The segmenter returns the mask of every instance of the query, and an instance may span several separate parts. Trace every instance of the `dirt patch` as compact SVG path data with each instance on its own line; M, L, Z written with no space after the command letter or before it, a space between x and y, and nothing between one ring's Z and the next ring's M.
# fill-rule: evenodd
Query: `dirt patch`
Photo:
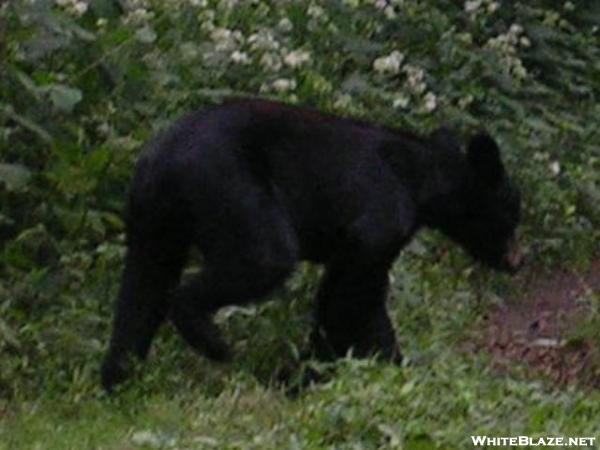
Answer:
M575 382L600 386L600 379L594 375L594 370L586 370L598 364L597 348L589 341L584 339L573 339L577 330L584 322L590 306L590 299L600 292L600 260L593 263L589 272L583 276L564 270L558 270L546 277L530 276L523 280L524 291L518 300L495 310L489 315L483 348L493 355L494 367L504 371L517 362L527 364L537 373L542 373L558 383L563 384Z

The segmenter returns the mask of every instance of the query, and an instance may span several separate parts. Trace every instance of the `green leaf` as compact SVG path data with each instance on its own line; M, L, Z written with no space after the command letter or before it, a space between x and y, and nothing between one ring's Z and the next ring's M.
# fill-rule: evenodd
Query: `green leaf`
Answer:
M27 118L16 113L11 105L4 105L0 104L0 112L16 122L23 127L29 130L35 134L46 143L50 143L53 141L53 137L39 125L35 123Z
M66 113L70 113L77 104L82 100L83 96L81 90L60 84L56 84L48 87L50 98L54 106L59 110Z
M366 77L357 72L355 72L344 80L342 84L342 89L344 92L355 93L361 93L369 91L372 87L367 80Z
M15 332L8 323L0 318L0 342L6 342L11 346L17 349L21 348L20 342Z
M147 26L142 28L136 32L136 37L140 42L145 43L151 43L155 41L157 36L155 31L151 28L151 27Z
M579 210L592 221L598 225L600 222L600 186L593 182L589 182L585 183L579 183L576 185L578 197L577 198L577 209Z
M39 99L39 92L38 87L33 79L30 78L27 74L22 71L18 70L14 70L14 74L19 81L25 88L28 92L32 94L38 101Z
M31 173L29 169L22 165L18 164L0 164L0 181L5 185L7 190L16 192L23 191L27 185L31 177Z

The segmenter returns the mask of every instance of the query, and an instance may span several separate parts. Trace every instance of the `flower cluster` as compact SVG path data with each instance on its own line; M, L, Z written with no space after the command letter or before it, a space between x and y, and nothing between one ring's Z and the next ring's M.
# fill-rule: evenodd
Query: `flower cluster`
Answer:
M306 13L309 18L307 25L308 31L315 31L325 26L329 21L329 17L327 13L323 7L313 2L307 7Z
M284 93L290 91L296 90L297 84L294 79L283 78L279 78L270 83L265 83L261 86L260 91L264 93L265 92L273 92Z
M437 108L437 96L432 92L427 92L427 85L425 81L425 73L423 69L411 64L403 64L406 55L397 50L393 50L390 54L376 58L373 63L373 70L377 73L395 75L402 73L406 76L403 93L395 94L392 98L394 108L406 108L410 103L412 98L419 99L422 107L422 111L427 113L431 112Z
M559 12L547 10L548 11L544 11L544 14L542 22L547 26L565 29L573 31L573 27ZM565 2L563 8L567 11L571 11L574 9L574 5L570 2Z
M240 30L228 29L222 25L221 15L227 13L221 3L216 9L206 9L199 11L197 16L201 29L209 35L210 42L196 45L192 43L181 49L191 57L201 56L204 63L209 66L238 65L250 65L261 70L267 76L267 80L262 82L259 92L268 93L288 94L288 99L292 99L293 93L297 86L296 73L312 63L311 52L306 44L301 47L292 46L290 33L294 28L294 24L290 18L284 16L270 26L258 21L257 26L245 33ZM316 2L312 2L307 6L306 13L310 21L321 22L329 20L324 8ZM312 84L315 89L322 90L329 84L315 76Z
M244 37L240 30L232 30L225 28L216 28L211 32L210 37L214 45L214 49L218 52L231 52L236 51L240 44L244 43Z
M497 1L491 0L466 0L464 6L464 10L469 14L474 17L480 14L491 14L498 10L501 4Z
M336 90L336 82L320 70L321 62L315 59L315 43L310 39L297 41L298 31L294 27L301 26L305 28L301 31L313 32L326 38L339 32L336 18L323 0L310 0L302 5L305 21L295 19L296 15L289 15L289 1L273 4L260 0L225 0L218 2L206 0L163 0L174 11L185 10L195 17L202 39L182 41L176 50L186 65L200 64L220 74L226 74L230 69L246 67L243 73L251 78L260 92L276 94L286 97L288 101L294 101L297 88L302 83L302 92L308 91L332 99L332 106L348 111L359 106L360 101L344 88ZM416 111L431 112L438 107L438 96L427 87L425 71L416 65L406 63L406 55L399 48L371 59L371 68L378 76L377 81L382 83L381 88L374 88L368 83L358 90L390 102L396 108L406 108L413 104ZM137 28L138 41L151 43L157 35L151 26L157 10L151 0L119 0L124 10L122 22ZM388 18L396 17L399 10L408 6L406 0L342 0L350 8L373 8L381 11ZM168 66L160 67L164 59L160 57L161 49L149 49L144 57L145 62L160 72L169 72ZM229 20L236 11L252 5L249 9L254 18L250 26L245 26L237 20ZM376 34L383 26L380 19L366 23L367 29ZM65 4L91 0L54 0ZM173 77L162 76L163 82L168 82ZM105 27L106 21L97 24L98 28ZM397 87L400 82L399 89L390 88L390 83Z
M405 56L399 50L393 50L389 55L380 57L376 59L373 63L373 69L377 72L382 73L399 74L401 65L404 60Z
M154 12L150 10L150 3L146 0L127 0L122 2L122 5L126 12L122 19L125 24L130 24L140 26L146 26L155 16Z
M499 54L507 72L517 79L524 79L528 76L526 68L523 65L521 60L517 55L518 51L518 47L522 47L526 48L531 46L531 42L524 34L523 28L518 24L513 24L506 33L497 36L488 40L486 46L494 50Z
M77 17L81 16L87 12L89 6L88 1L84 0L55 0L56 5L64 9L67 13Z
M562 171L561 163L556 159L552 159L550 155L546 152L538 152L533 153L533 160L546 166L551 176L556 177L560 175Z
M248 43L252 51L256 51L275 52L279 50L281 45L276 39L272 31L266 28L260 28L257 32L250 35L248 39Z
M417 67L412 65L407 64L403 68L403 72L407 75L406 84L410 91L416 94L421 94L425 91L427 87L424 81L424 73L423 69Z
M300 50L294 50L287 54L284 58L285 64L292 68L300 67L310 61L310 54L308 51Z
M378 9L383 10L385 16L389 19L394 19L397 15L394 4L402 4L403 2L396 1L392 2L387 0L374 0L374 6Z

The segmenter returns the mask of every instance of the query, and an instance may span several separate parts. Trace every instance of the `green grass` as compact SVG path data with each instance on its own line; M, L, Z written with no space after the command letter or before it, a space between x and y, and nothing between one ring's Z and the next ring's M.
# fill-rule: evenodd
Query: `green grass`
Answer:
M469 14L461 1L395 2L395 17L367 1L279 2L242 2L231 8L224 2L147 1L146 12L119 11L110 1L95 0L81 17L48 0L13 2L0 8L0 56L5 68L0 75L0 449L260 448L471 449L470 435L596 436L600 411L599 392L583 386L557 386L520 363L502 374L494 370L489 355L473 350L482 338L485 316L496 304L517 302L527 277L513 279L477 268L458 248L436 233L424 232L407 248L393 270L390 309L406 357L401 369L372 361L345 360L324 369L335 372L327 381L289 397L275 381L278 371L294 363L310 329L310 307L321 269L307 264L265 304L223 311L218 320L236 355L232 363L218 366L193 354L168 326L161 331L148 361L116 396L108 397L99 389L98 368L106 345L124 249L121 209L132 166L143 142L183 112L219 101L226 95L260 95L425 133L446 122L466 135L483 126L500 142L507 165L522 187L525 205L522 242L529 262L525 272L551 275L556 266L584 272L600 247L600 81L599 6L567 6L560 2L504 2L496 11L489 0ZM590 292L580 299L590 311L577 336L598 345L598 295ZM398 50L405 56L398 69L375 71L374 62ZM309 51L310 59L298 66L289 63L291 50ZM245 53L248 64L235 63L230 57L236 51ZM277 80L290 80L285 91Z
M46 449L117 448L470 448L470 435L537 435L595 436L600 408L599 393L583 388L555 386L519 365L504 375L491 369L488 355L472 352L463 344L477 338L481 313L488 308L491 292L485 290L489 283L458 272L447 263L409 261L413 257L403 258L396 268L392 310L407 360L404 368L374 362L347 359L335 365L335 374L325 383L304 389L296 398L289 397L273 378L282 363L293 360L293 346L300 346L308 329L306 296L311 286L295 287L293 281L283 295L288 298L245 311L232 312L221 324L238 353L231 365L214 364L195 356L167 327L161 335L148 362L138 372L136 379L111 398L100 391L95 370L99 355L95 354L93 363L88 360L63 361L55 352L36 363L36 372L62 361L64 381L58 385L55 373L46 373L47 381L5 403L0 438L0 448L42 448ZM497 280L496 295L510 293L508 280Z

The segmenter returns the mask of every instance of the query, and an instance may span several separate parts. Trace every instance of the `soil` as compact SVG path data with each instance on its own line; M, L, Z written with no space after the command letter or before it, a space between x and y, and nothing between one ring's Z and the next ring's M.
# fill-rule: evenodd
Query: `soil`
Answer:
M518 301L513 301L491 312L487 321L485 337L481 347L492 354L494 367L503 372L517 363L523 363L529 366L535 374L543 374L559 384L576 383L600 387L599 367L600 357L597 345L587 339L577 337L577 331L584 323L591 306L591 299L600 293L600 259L592 264L588 273L581 275L565 270L558 270L545 277L529 275L520 283L525 288Z

